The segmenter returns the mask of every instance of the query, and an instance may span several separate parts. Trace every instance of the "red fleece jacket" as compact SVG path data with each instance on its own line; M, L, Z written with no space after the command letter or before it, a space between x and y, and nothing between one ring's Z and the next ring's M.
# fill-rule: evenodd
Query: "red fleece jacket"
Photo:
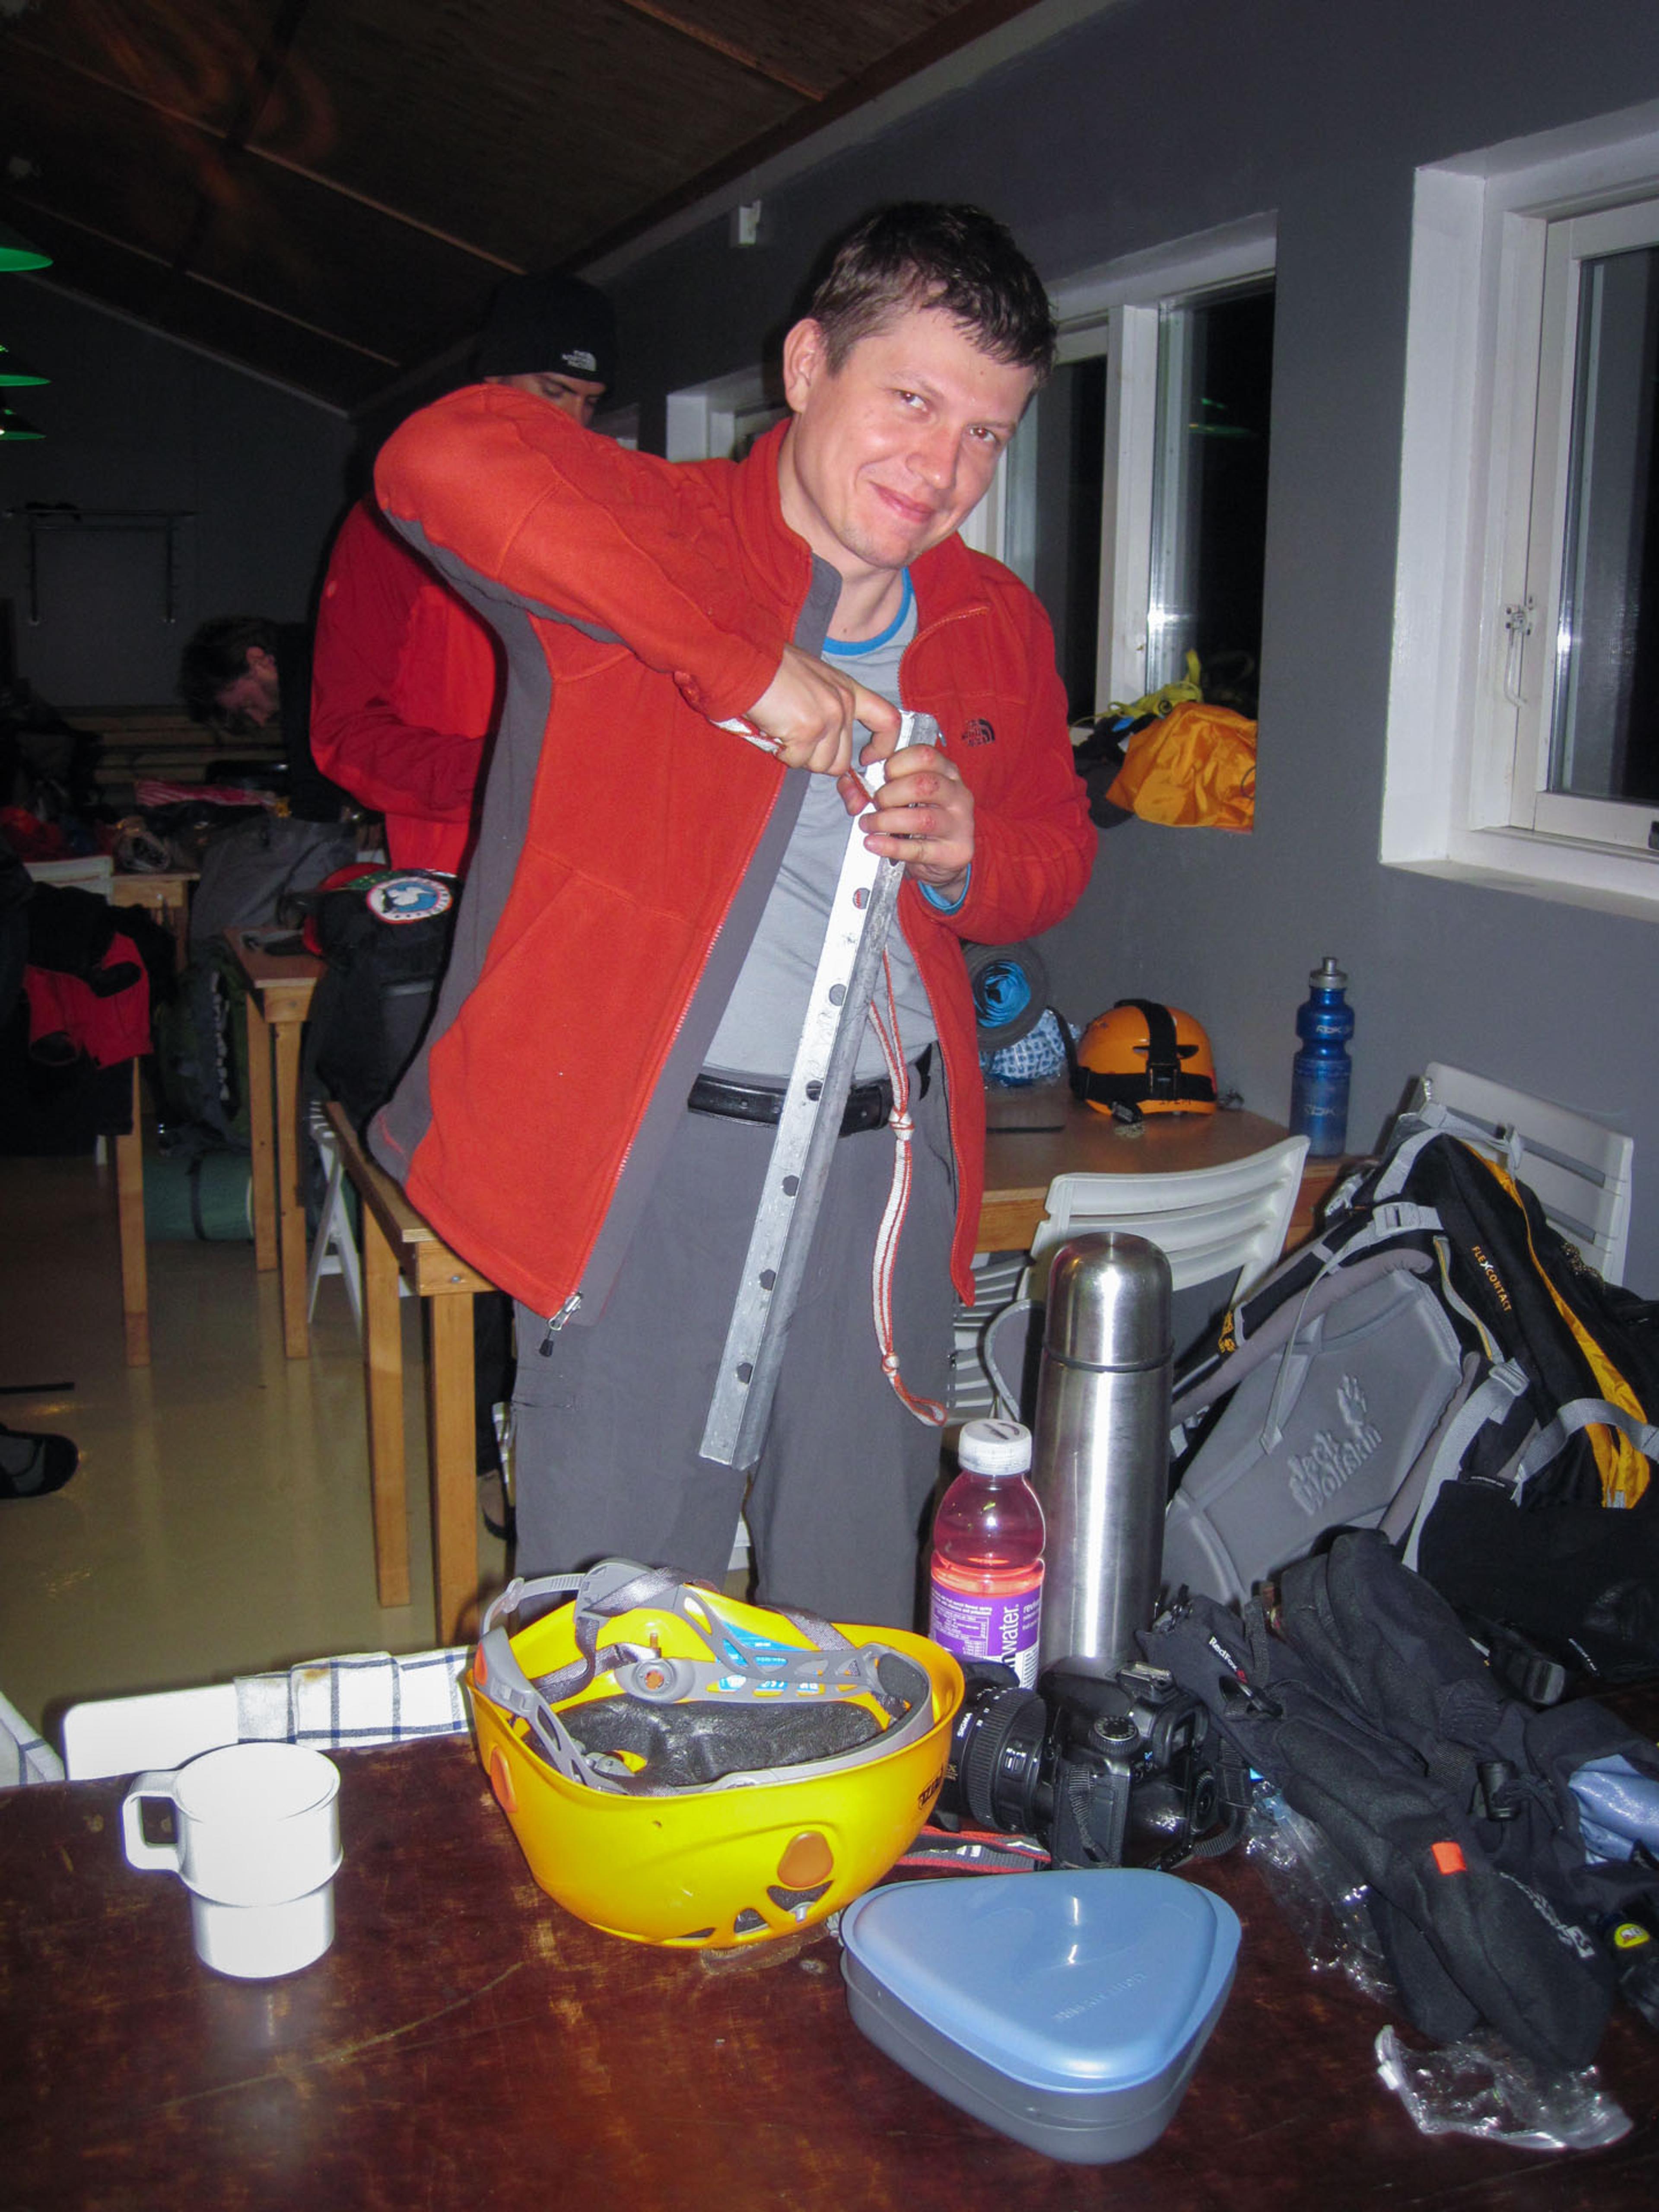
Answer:
M313 652L310 732L313 758L330 777L385 819L389 857L398 866L462 873L470 857L477 788L499 708L501 652L489 629L386 523L370 501L352 508L335 540L319 607Z
M777 474L781 427L740 463L671 465L587 434L557 410L502 386L455 392L403 424L382 452L375 480L384 513L496 627L509 656L507 701L449 971L426 1045L372 1133L374 1149L440 1233L489 1277L544 1314L603 1295L607 1215L625 1218L625 1174L654 1158L646 1131L676 1112L721 1008L698 984L787 780L776 761L714 723L744 712L769 685L787 641L817 651L840 580L782 521ZM1007 570L951 538L913 565L919 627L900 670L903 703L932 714L975 800L975 858L964 903L941 915L908 883L899 916L937 1017L959 1176L953 1279L966 1293L982 1182L983 1097L962 941L1011 942L1048 928L1070 909L1085 883L1095 839L1072 757L1048 623L1037 601Z

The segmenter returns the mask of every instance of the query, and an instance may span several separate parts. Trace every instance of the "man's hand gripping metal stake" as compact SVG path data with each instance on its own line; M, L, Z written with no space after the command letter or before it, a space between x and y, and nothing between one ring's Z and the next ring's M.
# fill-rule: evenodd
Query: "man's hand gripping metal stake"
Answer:
M870 854L854 822L839 876L801 1036L787 1087L702 1440L702 1457L743 1471L754 1467L763 1443L787 1334L903 875L903 863ZM896 750L940 742L938 724L928 715L904 713ZM856 771L873 793L885 777L885 763Z

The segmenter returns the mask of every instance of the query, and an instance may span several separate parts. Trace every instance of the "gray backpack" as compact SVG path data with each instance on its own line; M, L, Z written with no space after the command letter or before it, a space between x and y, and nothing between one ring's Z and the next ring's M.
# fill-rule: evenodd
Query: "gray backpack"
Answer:
M1462 1404L1474 1376L1439 1296L1426 1280L1434 1261L1419 1249L1376 1251L1322 1277L1307 1297L1281 1304L1261 1331L1178 1395L1172 1412L1179 1427L1198 1423L1221 1400L1226 1402L1183 1474L1166 1515L1163 1583L1240 1602L1273 1570L1308 1553L1331 1527L1388 1528L1407 1514L1389 1514L1449 1416Z
M1181 1366L1173 1391L1173 1493L1167 1514L1163 1585L1237 1602L1341 1527L1376 1529L1480 1631L1521 1643L1537 1699L1566 1668L1620 1678L1659 1662L1659 1612L1652 1595L1652 1565L1659 1552L1659 1306L1607 1284L1550 1225L1527 1187L1458 1137L1459 1116L1433 1105L1399 1121L1389 1150L1334 1193L1320 1235L1287 1256L1224 1316L1207 1346Z

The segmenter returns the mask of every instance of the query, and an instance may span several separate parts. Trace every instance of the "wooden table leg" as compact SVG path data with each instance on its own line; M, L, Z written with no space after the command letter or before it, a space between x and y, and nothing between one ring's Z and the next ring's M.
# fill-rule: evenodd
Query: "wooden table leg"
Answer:
M377 1594L381 1607L406 1607L410 1599L404 1444L399 1271L392 1248L370 1206L361 1206L363 1243L364 1356Z
M257 1269L268 1272L277 1265L278 1254L270 1043L270 1032L252 990L246 997L249 1122L252 1158L252 1186Z
M187 886L180 884L171 889L165 909L165 922L171 929L174 940L176 969L182 975L189 963L189 901Z
M301 1025L296 1021L275 1022L276 1176L279 1256L285 1352L289 1358L307 1358L310 1350L307 1306L308 1257L302 1188L303 1154L299 1119L299 1084Z
M429 1330L428 1374L428 1429L437 1641L465 1641L476 1629L478 1579L472 1297L469 1294L444 1294L426 1298Z
M149 1365L150 1356L143 1152L141 1062L136 1058L132 1063L131 1124L130 1133L115 1137L115 1150L126 1364Z

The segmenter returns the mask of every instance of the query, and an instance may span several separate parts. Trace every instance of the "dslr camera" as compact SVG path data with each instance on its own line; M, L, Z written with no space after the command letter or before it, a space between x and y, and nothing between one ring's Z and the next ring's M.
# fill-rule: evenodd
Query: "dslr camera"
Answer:
M1206 1709L1160 1668L1133 1664L1103 1678L1061 1666L1046 1671L1035 1691L1021 1686L1012 1669L995 1662L963 1661L965 1688L935 1814L947 1823L1034 1836L1057 1868L1137 1865L1167 1869L1202 1850L1206 1856L1231 1846L1243 1826L1243 1775L1229 1771Z

